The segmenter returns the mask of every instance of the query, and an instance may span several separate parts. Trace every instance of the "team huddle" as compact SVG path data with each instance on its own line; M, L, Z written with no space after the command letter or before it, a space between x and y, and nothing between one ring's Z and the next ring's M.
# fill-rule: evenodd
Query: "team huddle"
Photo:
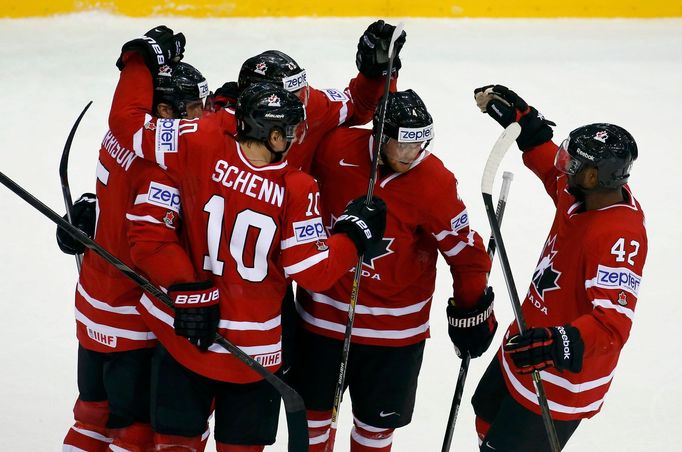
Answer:
M84 255L75 296L78 349L78 396L74 409L74 423L64 439L63 451L204 451L210 435L208 420L213 416L216 449L221 452L259 452L276 441L281 395L249 365L215 341L218 334L298 391L305 404L310 452L332 451L335 395L341 361L354 415L349 449L354 452L390 452L395 429L411 423L436 281L436 264L439 253L449 265L453 287L445 306L449 334L458 357L478 358L489 348L497 329L493 290L487 283L491 262L480 235L472 228L453 173L430 150L435 128L426 104L413 89L397 89L405 33L377 20L361 35L356 50L357 73L343 90L310 87L306 71L289 55L272 49L245 60L237 78L212 92L200 71L183 60L186 37L162 25L124 44L116 64L120 74L97 164L95 193L82 194L70 211L71 222L118 258L167 292L172 307L153 297L64 230L57 229L57 242L64 253ZM540 179L558 209L522 308L529 329L522 334L511 324L472 399L481 451L546 451L550 448L530 373L541 370L553 422L562 448L583 419L594 416L601 408L632 324L647 248L643 212L626 184L638 147L630 134L619 126L603 123L578 127L558 146L552 142L552 123L503 85L487 85L473 91L477 106L504 127L518 121L522 131L517 140L524 162ZM350 305L355 314L349 350L343 350ZM355 295L355 266L362 267L359 291Z

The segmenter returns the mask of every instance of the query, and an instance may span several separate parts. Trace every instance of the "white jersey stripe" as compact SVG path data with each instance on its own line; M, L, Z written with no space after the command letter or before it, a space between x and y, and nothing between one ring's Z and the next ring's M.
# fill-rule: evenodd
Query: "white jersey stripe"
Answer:
M605 299L596 299L591 302L595 308L600 307L607 309L612 309L626 316L632 321L634 321L634 311L626 307L614 304L611 300Z
M287 276L298 273L307 269L328 258L329 252L327 251L323 251L307 258L293 265L284 267L284 271Z
M542 370L540 373L542 380L563 388L571 392L576 393L591 390L609 383L613 378L615 370L609 375L595 380L578 383L574 383L564 378Z
M139 315L139 313L134 306L120 306L118 307L110 305L89 295L78 281L77 288L78 292L90 305L99 310L115 313L123 315Z
M148 215L143 216L139 216L126 213L126 219L127 219L131 221L136 221L147 222L155 224L161 224L163 223L152 216Z
M219 324L219 328L240 331L267 331L278 327L281 323L281 316L278 316L265 322L250 322L242 321L220 320Z
M563 405L547 399L550 410L560 413L572 414L579 413L585 413L598 410L603 403L603 399L598 400L586 406L576 407ZM523 397L534 404L539 406L537 395L525 387L515 376L511 370L505 358L503 356L502 361L504 370L508 377L514 389Z
M431 297L427 298L427 299L411 305L399 308L370 307L358 303L355 308L355 314L363 315L364 314L376 316L378 315L399 316L407 315L419 312L424 308L431 299ZM315 302L333 307L341 311L346 312L348 311L349 303L336 300L326 295L305 290Z
M156 336L151 332L145 332L128 330L120 328L113 327L106 325L100 324L91 320L77 309L75 309L75 317L77 321L90 328L98 332L104 333L111 336L114 336L131 340L137 340L144 341L156 339Z
M155 306L146 294L143 294L140 300L140 304L153 316L171 328L173 328L173 317L169 315ZM236 344L242 351L252 356L271 353L275 353L281 351L281 341L275 344L270 344L259 346L240 346ZM227 353L231 353L221 346L217 344L214 344L209 347L208 351L222 354ZM220 323L230 321L221 319Z
M364 328L353 327L353 335L357 337L362 337L399 340L413 337L425 332L429 329L429 323L427 322L414 328L399 330L379 330ZM314 326L324 329L340 333L345 332L346 324L341 324L317 318L306 312L300 304L296 302L296 308L299 314L304 321Z
M474 246L475 231L471 230L467 237L467 242L462 241L449 250L444 252L443 255L450 257L455 256L458 254L468 246Z

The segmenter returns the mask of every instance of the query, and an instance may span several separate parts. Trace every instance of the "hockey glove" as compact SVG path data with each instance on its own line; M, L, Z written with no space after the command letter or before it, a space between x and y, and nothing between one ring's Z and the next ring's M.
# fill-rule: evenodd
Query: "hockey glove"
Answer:
M184 34L180 33L174 34L172 30L164 25L160 25L150 30L141 38L134 39L124 44L121 51L122 55L129 51L135 51L141 54L152 75L158 74L160 67L179 62L183 57L186 40ZM121 55L115 65L121 70L125 67Z
M71 209L71 223L91 238L93 237L95 229L96 215L96 196L91 193L84 193L74 204ZM74 238L62 228L58 227L56 234L57 243L62 252L72 255L80 254L84 253L86 247ZM68 221L66 214L63 218Z
M474 89L474 96L479 109L490 116L505 128L513 122L518 122L522 129L521 133L516 141L520 149L524 151L550 140L553 136L553 132L550 126L555 126L555 123L546 119L533 107L528 106L526 102L513 91L502 85L489 85Z
M353 241L358 251L358 255L362 255L371 246L381 241L386 227L386 206L383 200L373 196L371 206L366 206L365 201L366 197L364 196L351 201L348 205L341 216L337 219L332 229L336 233L342 232L347 234Z
M448 320L448 333L454 345L458 357L463 358L468 353L472 359L481 356L489 347L492 341L498 325L493 308L494 293L492 287L488 287L475 306L471 308L461 308L457 307L453 298L449 299L446 311Z
M211 95L207 101L207 105L211 105L206 108L212 111L216 111L222 108L236 108L238 96L240 92L237 82L226 82Z
M392 35L396 27L386 23L382 20L378 20L370 25L359 40L356 56L356 65L360 73L370 78L385 76L388 69L388 64L389 58L388 51ZM404 30L394 43L396 56L393 63L392 73L396 73L401 67L401 61L399 57L400 51L406 40L406 33Z
M560 370L566 370L576 373L581 371L583 359L584 345L579 330L571 325L544 328L533 328L528 330L522 335L517 334L508 339L503 348L505 355L511 359L520 374L526 374L536 370L540 370L553 366Z
M172 285L168 289L168 293L174 304L175 315L174 326L176 335L185 337L202 350L207 350L214 340L220 318L220 291L209 281L202 282L184 283Z

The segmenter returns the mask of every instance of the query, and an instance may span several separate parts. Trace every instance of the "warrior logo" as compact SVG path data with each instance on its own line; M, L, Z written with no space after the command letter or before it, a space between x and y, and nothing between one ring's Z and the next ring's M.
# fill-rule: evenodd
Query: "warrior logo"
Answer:
M265 75L265 74L267 70L267 65L263 62L259 62L256 66L254 70L254 72L259 73L257 74Z
M562 273L554 269L553 262L557 252L554 248L556 239L556 235L548 239L545 245L542 256L534 271L532 282L539 296L544 300L544 292L559 289L558 280L561 274Z

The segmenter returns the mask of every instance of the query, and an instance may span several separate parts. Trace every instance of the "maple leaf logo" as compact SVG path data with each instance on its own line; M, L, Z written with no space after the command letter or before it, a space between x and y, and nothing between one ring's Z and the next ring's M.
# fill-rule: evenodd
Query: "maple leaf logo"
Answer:
M534 271L532 282L539 296L544 300L544 292L554 290L559 289L558 280L561 274L562 273L553 268L553 261L558 252L555 249L556 235L555 235L547 240L541 257Z

